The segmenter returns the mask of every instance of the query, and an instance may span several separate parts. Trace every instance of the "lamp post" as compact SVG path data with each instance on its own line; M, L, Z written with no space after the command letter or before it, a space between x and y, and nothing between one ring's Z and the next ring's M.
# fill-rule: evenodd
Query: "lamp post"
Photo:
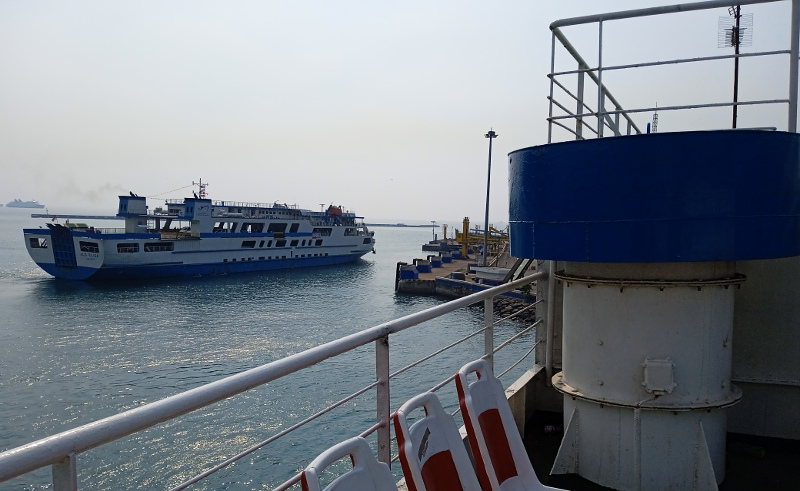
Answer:
M483 255L482 266L487 266L488 242L489 230L489 226L488 222L489 218L489 203L490 187L491 167L492 145L492 140L498 136L491 128L490 131L484 136L489 139L488 169L486 201L485 220Z

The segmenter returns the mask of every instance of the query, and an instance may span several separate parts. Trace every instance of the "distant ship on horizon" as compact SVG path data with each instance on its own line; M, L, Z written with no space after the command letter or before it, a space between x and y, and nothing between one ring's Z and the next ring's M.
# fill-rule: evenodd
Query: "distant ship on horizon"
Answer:
M27 201L23 201L19 199L15 199L5 205L8 207L15 208L44 208L44 205L39 203L35 200Z

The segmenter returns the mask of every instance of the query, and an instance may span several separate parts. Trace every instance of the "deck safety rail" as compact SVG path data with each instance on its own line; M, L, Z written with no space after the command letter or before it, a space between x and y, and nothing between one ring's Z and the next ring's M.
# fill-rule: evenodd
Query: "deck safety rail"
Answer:
M548 143L553 142L553 125L558 126L573 135L578 140L585 139L589 133L598 138L603 138L605 129L610 130L614 136L642 132L629 115L639 113L661 111L776 104L788 104L788 132L796 132L798 96L798 57L800 53L800 0L715 0L711 1L639 9L565 19L553 22L550 26L552 33L549 103L548 126ZM714 9L745 5L777 2L792 1L790 49L784 50L679 59L612 66L603 66L603 26L606 21L644 17L683 12ZM624 109L603 82L603 72L666 65L672 65L762 56L790 55L788 99L769 99ZM597 67L591 67L567 39L560 28L593 23L598 24ZM577 69L555 72L556 43L557 39L577 63ZM597 106L594 110L586 104L586 75L597 87ZM566 75L577 75L577 86L574 93L558 79ZM555 94L556 88L569 99L569 104L556 101ZM593 127L585 118L597 118ZM571 120L575 121L574 129L567 124ZM606 100L614 107L606 109ZM575 104L574 112L566 106ZM561 114L553 114L557 109Z
M376 347L376 381L368 386L308 418L179 485L174 490L183 489L321 415L374 388L377 396L377 423L361 434L377 433L378 459L389 464L392 460L391 451L390 406L389 391L391 378L459 343L482 332L484 336L485 358L491 363L495 353L539 324L535 323L495 348L493 329L495 323L493 305L494 297L548 277L547 271L540 271L512 282L448 302L381 324L281 359L110 417L106 418L0 453L0 483L48 465L52 466L53 490L78 490L77 456L81 453L220 401L374 342ZM391 374L389 370L389 336L480 301L484 303L484 327L466 337ZM533 351L535 344L517 364ZM553 306L548 301L548 312Z

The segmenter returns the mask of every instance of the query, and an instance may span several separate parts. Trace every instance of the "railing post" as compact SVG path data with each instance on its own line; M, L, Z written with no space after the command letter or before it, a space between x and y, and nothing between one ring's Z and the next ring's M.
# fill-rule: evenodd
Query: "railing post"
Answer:
M586 72L578 72L577 89L577 108L576 115L577 113L576 124L576 139L583 139L582 134L584 106L584 96L585 76ZM578 67L579 70L587 69L588 67L579 62Z
M390 401L389 370L389 340L388 335L376 340L376 365L377 395L376 399L377 405L377 420L381 423L377 431L378 459L391 467Z
M52 465L53 491L78 491L77 480L77 468L76 463L77 455L74 453L70 453L66 458Z
M552 119L553 115L553 107L554 85L554 75L555 52L556 38L555 31L552 32L551 49L551 57L550 80L550 92L549 107L548 130L548 138L547 142L550 143L552 142L552 131L553 123Z
M788 131L793 133L797 131L798 95L798 58L800 55L800 0L792 0L790 44L789 92Z
M597 109L598 115L598 119L597 138L603 138L605 121L604 108L604 89L602 81L602 42L603 22L601 19L598 23L598 66L597 70L598 98L598 105Z
M493 353L494 349L493 338L493 325L494 321L493 304L494 297L484 299L484 325L485 329L484 334L484 357L492 370L494 370L493 361Z

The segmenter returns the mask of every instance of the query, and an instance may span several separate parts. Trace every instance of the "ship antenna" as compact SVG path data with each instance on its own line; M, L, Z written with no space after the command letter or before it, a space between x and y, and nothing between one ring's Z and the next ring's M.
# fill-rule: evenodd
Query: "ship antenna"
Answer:
M198 182L196 182L192 181L192 185L197 185L198 187L198 195L200 199L205 199L206 197L206 188L208 184L209 183L203 183L201 178Z
M658 121L657 102L655 108L655 111L653 115L652 128L652 133L657 133L658 125Z
M732 128L737 128L738 98L739 60L740 46L752 46L753 20L753 13L741 14L741 7L737 5L728 8L729 17L719 17L718 26L718 48L734 47L735 52L734 63L733 111L732 120Z

